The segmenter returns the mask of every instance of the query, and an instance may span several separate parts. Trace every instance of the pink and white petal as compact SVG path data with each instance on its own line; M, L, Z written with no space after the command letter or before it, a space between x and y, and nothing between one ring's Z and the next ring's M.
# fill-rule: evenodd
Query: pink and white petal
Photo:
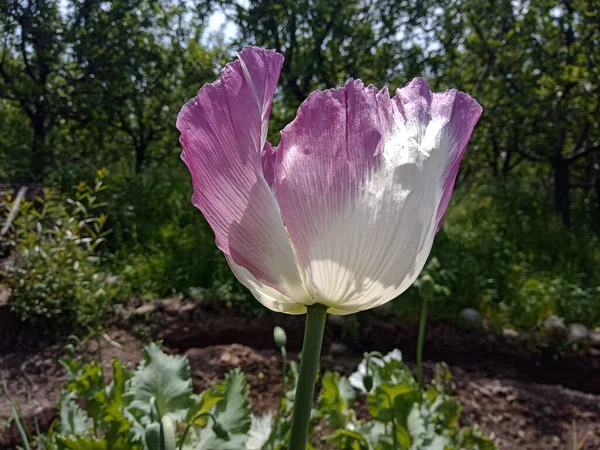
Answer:
M301 106L296 119L283 131L275 168L275 191L288 232L311 281L313 298L335 309L334 313L350 313L380 305L392 299L409 287L419 274L429 254L437 226L450 167L465 149L455 150L456 145L466 145L466 140L457 140L456 135L463 122L468 129L463 134L469 136L476 121L468 114L460 120L452 117L454 110L431 93L423 80L417 80L402 90L391 100L386 89L379 92L373 87L364 87L360 81L350 80L344 88L314 94ZM458 97L450 92L449 97Z
M263 149L261 157L261 162L263 171L263 175L268 185L272 188L274 181L274 167L276 156L275 148L267 141Z
M437 212L436 233L440 229L453 189L460 164L473 130L482 112L482 108L475 100L465 93L454 90L449 90L442 93L431 93L427 81L422 78L417 78L403 88L398 90L394 99L402 116L412 132L410 138L422 142L422 150L427 154L431 153L433 149L439 148L436 154L431 155L429 164L435 163L436 158L444 157L443 186L443 192Z
M269 309L278 312L296 315L305 313L307 309L305 305L284 294L280 291L262 283L247 270L233 261L230 256L226 255L226 259L232 271L236 277L253 295L259 302ZM305 295L302 291L299 296Z
M194 191L192 202L201 210L215 233L217 246L238 265L244 268L263 284L289 295L302 291L302 280L296 259L284 227L278 205L264 176L261 159L266 140L269 112L283 60L282 56L272 51L248 47L239 54L239 59L227 65L216 82L203 86L198 95L184 106L177 119L177 128L181 131L182 157L191 172Z
M448 134L449 149L446 158L446 164L443 177L444 181L442 197L438 209L436 231L440 229L452 194L459 167L476 124L482 113L482 107L467 94L456 91L450 91L446 93L434 94L432 105L433 117L442 117L450 115L449 121L445 128Z

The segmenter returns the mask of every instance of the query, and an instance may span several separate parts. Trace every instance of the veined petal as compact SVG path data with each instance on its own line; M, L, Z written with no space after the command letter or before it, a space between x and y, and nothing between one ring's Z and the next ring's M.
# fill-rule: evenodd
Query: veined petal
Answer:
M235 276L253 295L258 301L266 307L274 311L290 314L302 314L306 312L306 306L298 302L284 294L279 290L271 287L261 282L247 270L243 267L235 263L230 257L226 255L226 259Z
M278 205L264 176L261 157L265 147L268 123L272 100L284 58L275 52L247 46L239 55L239 60L227 65L216 82L203 86L198 95L184 106L177 119L177 128L181 131L182 157L191 172L194 191L192 202L201 210L214 231L217 245L233 263L247 271L257 281L288 296L292 294L295 301L301 301L306 294L303 290L301 276L295 256L284 227Z
M412 125L412 131L421 137L426 133L439 129L442 149L445 153L445 163L443 175L443 193L437 212L436 233L441 226L445 212L449 203L460 164L473 130L482 112L481 106L467 94L454 90L449 90L443 93L431 93L427 81L422 78L417 78L402 89L398 90L394 99L407 123Z
M454 181L458 163L482 108L467 95L452 91L442 94L431 94L425 80L415 80L391 99L386 89L379 92L372 86L366 87L359 81L350 80L344 88L313 93L300 107L297 118L283 131L275 166L275 192L289 235L312 283L311 293L315 301L329 305L338 313L349 313L377 306L391 300L410 286L422 269L428 256Z
M264 177L269 186L272 186L274 181L274 167L276 156L275 150L269 142L266 142L261 156L261 160L263 172Z

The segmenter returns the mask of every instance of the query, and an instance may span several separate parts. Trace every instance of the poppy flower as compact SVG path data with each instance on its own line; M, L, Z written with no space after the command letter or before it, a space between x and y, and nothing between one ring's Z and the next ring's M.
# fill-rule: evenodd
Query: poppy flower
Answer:
M177 118L183 159L191 173L194 193L192 199L214 231L217 245L224 254L234 274L265 307L292 315L306 312L306 305L325 304L331 314L347 314L379 306L398 296L412 284L424 266L447 207L465 148L482 110L479 104L467 94L453 90L432 94L425 79L417 78L391 96L389 91L351 79L341 88L313 92L301 105L295 119L281 131L281 143L275 148L266 140L270 111L284 57L274 51L247 46L222 72L218 80L202 87L197 95L183 107Z

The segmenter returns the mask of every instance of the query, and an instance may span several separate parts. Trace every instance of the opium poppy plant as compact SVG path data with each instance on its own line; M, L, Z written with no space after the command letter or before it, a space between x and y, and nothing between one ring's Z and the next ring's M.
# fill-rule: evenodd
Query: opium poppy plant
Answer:
M458 169L469 139L482 110L473 98L455 90L432 94L426 80L417 78L391 96L388 90L365 85L359 80L350 80L341 88L313 92L298 109L297 117L281 131L281 143L275 148L267 140L269 115L284 57L274 51L246 46L237 59L224 68L218 80L202 87L198 95L183 107L177 121L183 147L182 157L191 172L194 191L193 202L203 213L215 233L217 246L223 251L234 274L263 305L275 311L293 314L308 312L304 352L289 448L305 449L307 424L296 424L297 416L309 414L326 312L345 315L379 306L398 296L414 282L425 263L448 206ZM301 396L309 396L307 407L298 403ZM305 362L308 353L315 364Z

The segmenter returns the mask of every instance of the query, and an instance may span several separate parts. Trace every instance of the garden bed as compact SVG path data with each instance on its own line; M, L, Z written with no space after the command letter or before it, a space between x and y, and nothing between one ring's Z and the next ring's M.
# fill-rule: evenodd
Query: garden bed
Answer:
M600 446L600 359L585 348L556 358L556 349L532 348L530 342L514 334L497 335L476 331L460 330L444 324L430 324L428 329L425 351L427 373L431 373L434 361L447 361L454 376L454 389L464 407L462 418L463 424L480 423L485 433L494 434L499 449L539 450L572 448L573 429L584 450L597 450ZM280 389L280 358L272 343L272 329L277 324L287 330L291 357L299 350L303 331L303 318L271 314L258 319L215 302L183 302L179 298L150 303L132 301L115 319L107 334L122 347L115 346L105 339L100 340L101 355L108 375L112 357L119 357L127 367L133 368L140 359L144 339L162 339L166 351L185 354L189 357L195 390L200 391L212 385L233 367L242 367L251 386L251 402L256 413L275 408ZM11 396L18 401L31 424L35 416L42 430L54 420L60 385L65 381L64 371L58 362L64 346L44 339L35 328L24 329L13 322L11 348L5 345L0 348L0 374L7 382ZM346 322L333 321L327 328L322 367L348 374L355 368L364 349L384 351L399 347L409 362L413 360L416 343L416 327L372 314L357 315L358 323L347 317ZM0 428L0 449L12 449L18 441L18 431L13 427ZM0 425L11 415L11 406L3 392L0 396ZM84 345L82 353L88 357L98 357L98 342L94 340Z

